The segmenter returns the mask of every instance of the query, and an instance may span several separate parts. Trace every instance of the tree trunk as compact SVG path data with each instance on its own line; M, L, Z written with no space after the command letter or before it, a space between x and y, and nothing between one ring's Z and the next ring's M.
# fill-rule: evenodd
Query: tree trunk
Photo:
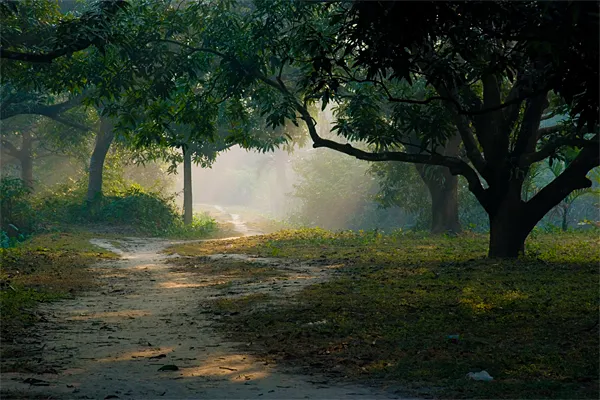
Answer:
M193 209L192 186L192 167L191 150L188 146L184 146L183 148L184 164L184 208L184 224L189 226L192 222L193 218Z
M92 203L100 197L102 193L103 175L103 171L105 159L114 138L114 133L112 129L112 123L105 118L101 118L99 131L97 135L94 149L90 159L89 174L87 197L87 202Z
M519 183L515 182L512 188L504 198L497 196L495 202L488 211L490 220L490 239L488 256L491 258L515 258L525 253L525 240L535 225L537 221L534 222L525 215L525 203L521 201Z
M22 144L21 148L19 152L19 159L21 166L21 178L25 185L29 190L33 191L34 176L33 175L33 140L31 135L28 131L24 131L22 139Z
M458 184L458 177L453 175L447 167L428 167L422 164L416 164L416 169L429 190L431 201L431 214L432 218L431 227L431 233L436 234L441 234L445 233L454 234L460 233L462 229L459 219ZM439 153L450 156L458 156L461 141L460 137L457 133L449 140L443 148L436 149ZM419 146L420 142L414 133L410 138L410 142L414 145ZM413 147L409 146L407 151L413 153L418 153L418 147ZM427 170L427 168L435 168L432 170Z
M452 175L448 169L444 167L438 167L433 171L426 171L425 166L417 164L416 168L427 187L429 191L431 199L431 214L432 218L431 225L431 234L441 234L445 233L454 234L460 233L462 230L459 219L458 206L458 177Z
M456 176L451 176L443 183L439 183L432 185L428 185L429 191L431 196L432 218L431 233L436 234L448 233L453 234L461 233L461 226L459 221L458 206L458 180ZM450 175L448 170L444 175Z
M570 205L566 204L563 209L562 218L562 231L564 232L568 231L568 218L569 206Z

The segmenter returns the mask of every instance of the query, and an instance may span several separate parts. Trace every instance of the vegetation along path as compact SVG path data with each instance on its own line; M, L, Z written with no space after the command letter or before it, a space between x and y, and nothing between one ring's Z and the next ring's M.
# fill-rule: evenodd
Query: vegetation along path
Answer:
M228 342L212 328L218 318L227 318L209 311L209 305L217 299L256 296L266 293L284 302L289 294L309 284L325 280L332 270L322 266L232 255L215 255L206 257L203 268L183 268L187 259L161 252L173 242L159 239L124 238L117 240L91 239L94 244L119 254L121 259L102 262L95 266L101 283L98 289L76 299L49 304L40 309L47 319L39 325L42 347L38 361L44 374L12 373L3 374L3 393L19 393L19 398L113 398L142 399L165 398L188 399L195 398L228 399L243 398L282 399L303 398L320 399L351 398L386 399L399 397L372 388L327 381L322 375L300 374L267 361L258 359L241 350L249 344ZM251 268L260 272L245 280L243 272ZM228 280L235 273L241 279Z

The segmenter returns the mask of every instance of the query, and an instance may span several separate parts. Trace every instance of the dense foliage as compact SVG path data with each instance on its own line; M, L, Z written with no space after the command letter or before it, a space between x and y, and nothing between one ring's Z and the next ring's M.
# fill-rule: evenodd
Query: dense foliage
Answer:
M459 231L456 174L465 177L467 186L490 217L490 256L513 257L523 251L524 241L536 224L573 191L592 186L586 174L598 164L598 20L594 2L460 3L423 2L414 8L405 3L256 1L249 3L200 1L175 5L168 1L154 0L146 2L100 2L82 7L43 6L37 3L2 3L3 33L2 52L3 82L13 95L1 105L4 110L24 109L19 105L35 103L35 112L55 118L73 98L96 109L113 127L132 147L150 149L150 157L183 153L183 160L211 163L217 153L233 145L270 151L294 138L287 121L305 126L315 147L324 147L368 161L397 161L439 166L443 180L430 179L419 170L432 196L432 231L443 230L447 218L450 231ZM524 181L535 162L561 159L569 149L581 150L563 172L529 199L522 198ZM314 115L316 106L326 107L334 103L336 139L321 135ZM540 121L557 113L568 114L571 119L559 126L540 128ZM90 175L91 201L100 190L96 172ZM367 147L344 143L366 142Z

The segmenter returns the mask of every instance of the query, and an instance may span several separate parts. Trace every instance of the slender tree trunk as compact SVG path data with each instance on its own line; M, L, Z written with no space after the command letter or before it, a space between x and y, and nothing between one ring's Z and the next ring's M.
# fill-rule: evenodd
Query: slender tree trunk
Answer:
M33 140L31 135L28 131L24 131L22 138L22 144L21 148L19 152L19 159L21 166L21 178L25 185L29 190L33 191L34 176L33 175Z
M105 158L114 139L114 133L112 129L112 123L105 118L101 118L99 131L97 135L94 149L90 159L87 198L87 203L94 203L102 193L103 177L103 173Z
M184 164L184 225L191 225L193 218L193 208L192 185L192 165L191 150L188 146L183 147Z
M562 231L564 232L568 231L568 218L569 206L570 205L566 204L563 209L562 218Z

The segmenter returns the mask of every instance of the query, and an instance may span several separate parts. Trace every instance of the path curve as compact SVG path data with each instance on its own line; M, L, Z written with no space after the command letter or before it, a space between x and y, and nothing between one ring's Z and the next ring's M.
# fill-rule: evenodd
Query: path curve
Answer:
M7 373L2 376L2 392L21 392L27 398L39 395L53 399L256 399L390 399L399 397L369 387L326 382L322 377L293 374L276 365L270 365L240 350L240 343L228 343L211 327L215 322L211 313L202 313L201 304L219 293L214 278L173 269L168 263L170 257L160 252L173 242L156 239L126 238L118 241L94 239L93 244L119 253L122 259L101 262L95 268L99 275L100 287L75 299L44 305L40 310L47 318L39 326L44 346L39 352L39 362L51 373L39 374ZM178 371L157 371L164 365L177 365Z

